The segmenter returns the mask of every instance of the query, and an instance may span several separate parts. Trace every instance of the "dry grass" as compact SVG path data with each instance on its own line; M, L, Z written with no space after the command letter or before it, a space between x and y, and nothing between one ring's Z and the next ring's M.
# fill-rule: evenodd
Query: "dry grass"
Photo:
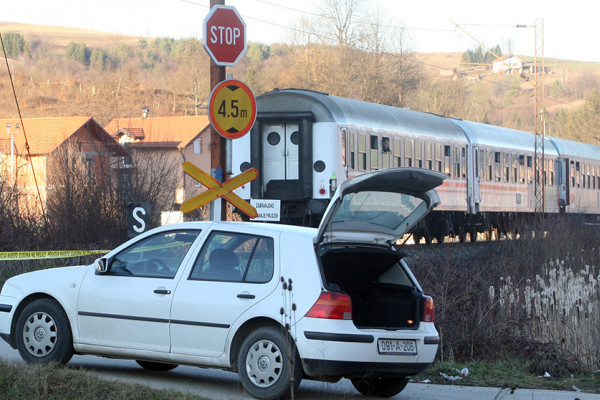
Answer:
M63 400L70 399L77 400L81 399L96 400L111 399L144 400L200 400L200 397L173 391L151 389L142 385L126 384L103 380L83 370L73 370L53 365L37 365L17 366L0 361L0 391L2 400Z
M509 276L504 279L504 284L498 287L490 286L489 295L491 302L498 305L507 318L511 319L523 315L526 321L520 326L522 336L534 338L541 343L560 348L566 354L571 354L577 358L585 369L596 369L600 367L600 337L597 332L600 321L600 295L599 286L600 274L597 267L585 264L581 270L578 265L584 264L585 260L574 261L567 256L564 260L553 260L544 266L541 274L535 276L534 280L527 279L524 286L518 284Z

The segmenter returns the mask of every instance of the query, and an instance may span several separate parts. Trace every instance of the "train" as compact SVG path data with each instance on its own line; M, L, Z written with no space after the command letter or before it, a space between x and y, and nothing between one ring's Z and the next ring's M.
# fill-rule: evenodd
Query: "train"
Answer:
M340 97L321 92L301 89L276 89L256 97L257 119L249 134L233 141L231 147L232 173L236 175L252 167L260 171L257 179L235 191L246 200L280 200L280 222L299 225L316 226L337 186L345 180L372 170L397 167L423 168L438 171L448 175L443 185L437 188L441 203L412 233L415 241L442 242L448 238L476 241L479 234L488 237L511 233L520 222L529 220L540 214L540 191L536 194L536 136L532 133L428 113ZM600 146L545 136L543 142L544 174L538 182L543 182L543 215L577 216L591 223L600 222Z

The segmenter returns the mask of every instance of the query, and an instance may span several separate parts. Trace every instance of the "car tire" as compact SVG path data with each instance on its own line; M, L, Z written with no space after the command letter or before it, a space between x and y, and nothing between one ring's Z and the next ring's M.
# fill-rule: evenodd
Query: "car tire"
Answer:
M409 379L405 377L395 378L382 378L372 377L370 378L357 378L351 379L353 386L362 394L366 396L383 397L392 397L399 393L405 388L409 381Z
M157 371L168 371L173 369L177 367L179 365L177 364L163 363L140 360L136 360L136 363L146 370Z
M237 359L237 369L242 385L252 396L262 399L276 399L290 396L291 391L297 387L302 377L302 369L299 356L291 340L282 330L275 327L262 327L250 333L242 343Z
M69 321L65 312L58 302L52 299L39 299L32 302L23 309L18 318L16 326L16 341L18 350L22 358L29 363L53 363L65 364L70 360L74 353L72 333Z

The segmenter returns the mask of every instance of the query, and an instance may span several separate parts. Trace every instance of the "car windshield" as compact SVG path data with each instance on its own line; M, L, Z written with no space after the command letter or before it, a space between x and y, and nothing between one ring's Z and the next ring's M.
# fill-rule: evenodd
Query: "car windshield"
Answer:
M341 204L335 215L333 216L332 223L363 222L378 225L394 230L400 226L406 218L424 203L422 199L407 194L390 192L364 191L356 193L351 193L344 196Z

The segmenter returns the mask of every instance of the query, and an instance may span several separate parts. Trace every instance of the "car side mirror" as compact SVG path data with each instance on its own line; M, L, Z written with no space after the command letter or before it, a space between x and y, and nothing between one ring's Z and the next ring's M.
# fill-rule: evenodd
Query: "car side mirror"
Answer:
M96 260L94 264L95 265L95 269L97 274L106 274L104 273L108 272L108 264L107 260L103 258L100 258Z

